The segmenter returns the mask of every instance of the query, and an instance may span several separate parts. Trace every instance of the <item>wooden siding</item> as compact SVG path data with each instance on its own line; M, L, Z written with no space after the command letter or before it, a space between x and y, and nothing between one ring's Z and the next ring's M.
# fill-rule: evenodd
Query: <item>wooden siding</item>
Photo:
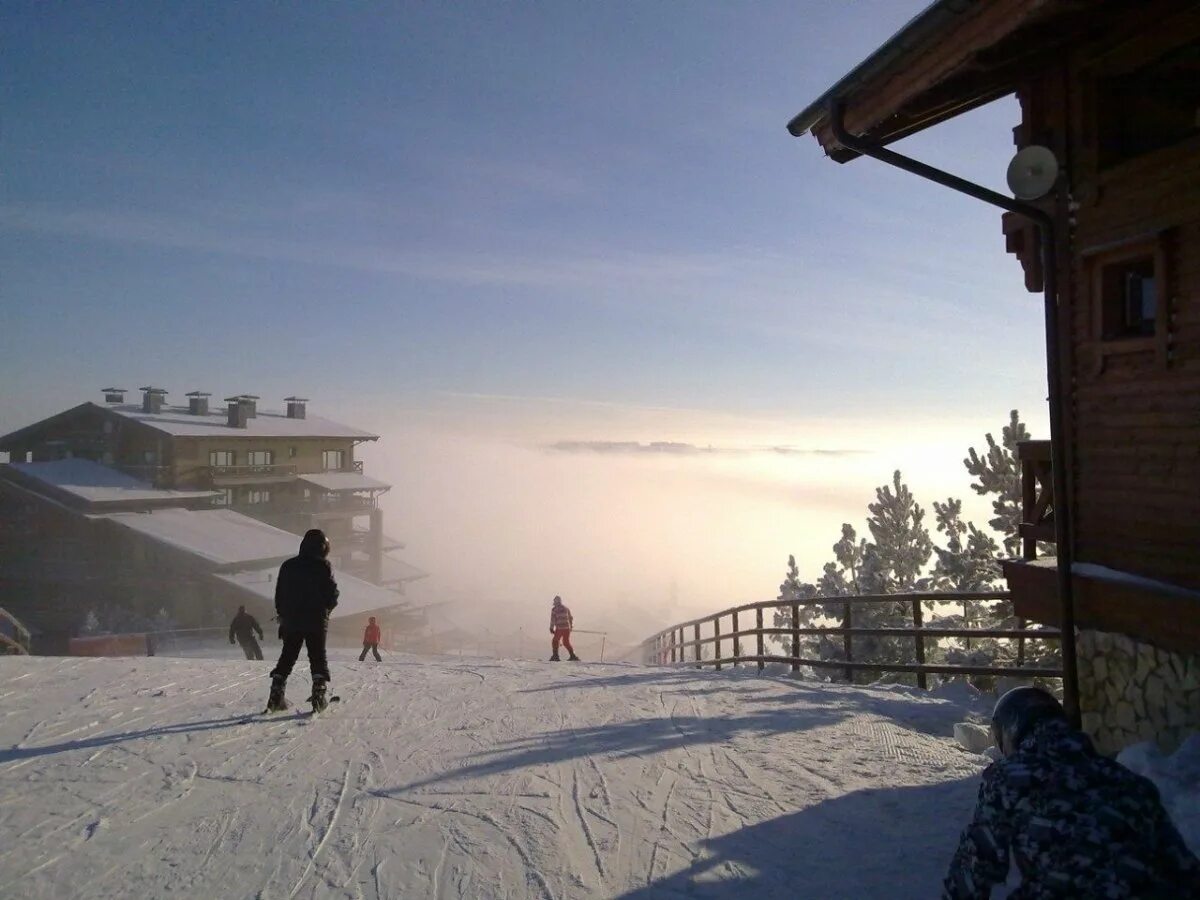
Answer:
M1194 14L1186 20L1165 20L1159 27L1111 53L1080 52L1072 68L1074 119L1071 158L1078 161L1071 191L1080 202L1075 214L1071 279L1070 337L1074 354L1072 416L1075 550L1078 559L1192 588L1200 587L1200 139L1194 138L1102 171L1097 164L1094 117L1096 79L1150 62L1172 46L1200 39ZM1161 255L1156 335L1142 339L1103 341L1099 334L1097 266L1123 246L1141 246Z
M1098 79L1137 69L1175 47L1200 40L1200 16L1193 10L1161 18L1142 35L1109 34L1108 43L1079 46L1059 71L1044 74L1019 92L1025 120L1017 131L1019 142L1050 142L1066 165L1074 208L1057 216L1068 250L1062 275L1064 373L1071 388L1066 402L1070 493L1076 559L1192 588L1200 588L1200 136L1102 170L1098 165L1096 114ZM1131 250L1153 256L1159 269L1157 323L1154 335L1122 340L1102 340L1099 315L1099 268Z

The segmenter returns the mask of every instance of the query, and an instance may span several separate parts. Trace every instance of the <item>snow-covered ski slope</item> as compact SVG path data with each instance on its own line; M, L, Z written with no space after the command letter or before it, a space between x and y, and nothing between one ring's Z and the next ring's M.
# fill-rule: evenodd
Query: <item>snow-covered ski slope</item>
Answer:
M962 752L948 736L963 707L911 691L828 686L744 672L707 673L628 666L397 656L375 664L333 653L334 690L344 701L320 717L261 717L271 663L188 659L0 658L0 898L133 897L260 898L330 897L633 898L665 897L927 898L935 895L960 829L971 811L984 758ZM308 675L297 673L288 688L293 703L308 696Z

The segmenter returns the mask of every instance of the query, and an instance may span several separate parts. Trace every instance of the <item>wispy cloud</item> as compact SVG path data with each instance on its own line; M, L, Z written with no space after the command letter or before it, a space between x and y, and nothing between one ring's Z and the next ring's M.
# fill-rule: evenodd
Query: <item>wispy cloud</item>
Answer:
M365 272L456 283L579 289L604 284L629 283L662 287L671 283L681 285L729 271L734 262L718 254L656 253L614 248L590 251L549 250L536 254L470 250L432 251L428 249L365 244L352 246L334 240L308 240L271 237L253 233L231 233L229 229L186 218L147 212L104 209L66 209L30 204L0 205L0 229L48 234L286 262L325 265Z

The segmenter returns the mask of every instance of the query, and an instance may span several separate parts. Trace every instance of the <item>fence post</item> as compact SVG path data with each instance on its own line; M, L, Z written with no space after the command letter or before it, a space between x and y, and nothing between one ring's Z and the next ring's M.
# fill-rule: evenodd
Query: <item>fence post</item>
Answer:
M800 654L799 647L799 602L793 602L791 606L792 624L792 642L791 649L792 663L791 667L793 672L798 671Z
M758 660L758 668L760 672L764 670L765 664L761 657L764 656L764 637L762 633L763 623L763 612L761 607L756 609L756 619L757 637L756 644Z
M844 630L843 641L845 657L848 663L853 661L852 654L852 637L850 630L852 627L852 614L850 601L843 604L844 609L844 613L842 626ZM853 669L848 666L845 670L845 675L848 682L853 683Z
M925 662L925 651L924 638L921 632L923 628L923 614L920 598L914 598L912 602L916 656L918 664L923 666ZM918 687L922 689L928 689L928 680L927 673L920 670L917 674Z
M732 612L732 629L733 651L733 665L736 668L741 655L740 650L740 635L738 617L738 613L736 610Z
M713 618L714 637L716 638L714 645L715 670L721 670L721 650L720 629L719 622L720 616L718 615Z
M703 667L699 665L701 658L700 631L700 624L697 622L694 626L694 657L697 664L696 668L700 669Z
M1017 667L1024 667L1025 649L1025 638L1022 636L1017 639ZM1024 631L1027 627L1027 620L1023 618L1018 618L1017 623L1020 630Z

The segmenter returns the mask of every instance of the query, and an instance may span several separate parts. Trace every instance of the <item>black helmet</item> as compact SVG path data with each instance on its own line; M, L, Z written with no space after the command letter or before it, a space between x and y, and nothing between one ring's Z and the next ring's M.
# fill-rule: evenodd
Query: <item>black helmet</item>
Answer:
M1000 698L993 711L991 730L996 745L1005 756L1012 754L1035 726L1045 721L1056 720L1066 721L1065 711L1057 699L1044 689L1032 686L1022 686L1011 689Z

